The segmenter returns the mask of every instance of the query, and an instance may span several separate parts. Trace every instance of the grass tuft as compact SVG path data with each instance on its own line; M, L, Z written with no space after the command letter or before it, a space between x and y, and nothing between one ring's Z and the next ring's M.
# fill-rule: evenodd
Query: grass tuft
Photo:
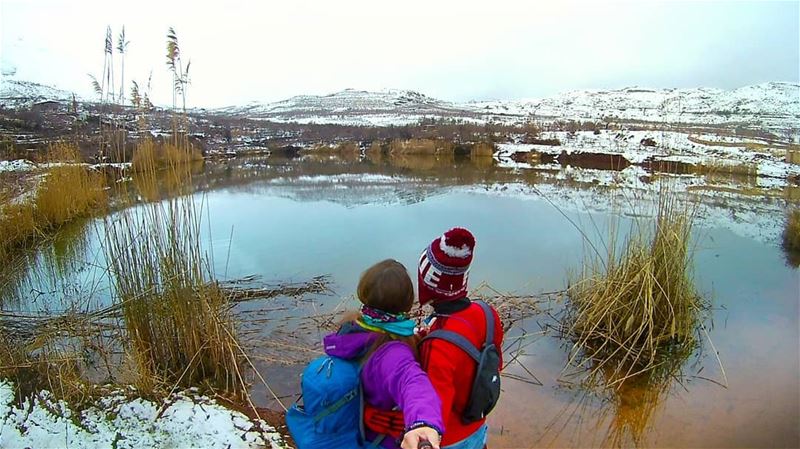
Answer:
M31 245L77 218L89 216L104 208L107 202L102 175L93 172L80 162L77 146L60 143L50 147L46 159L48 167L30 196L11 199L0 196L0 255L0 261L7 261L17 250ZM7 190L0 186L0 192Z
M77 147L64 144L57 144L50 149L49 158L50 167L46 176L42 183L36 196L35 204L38 220L46 228L53 229L57 228L77 217L87 216L105 202L104 183L100 174L90 172L85 166L81 165Z
M690 246L693 211L680 207L671 195L660 195L657 213L652 229L637 223L617 254L614 242L609 246L609 254L605 261L596 256L590 257L582 277L568 289L570 304L566 316L565 327L567 334L574 342L570 363L579 359L590 367L588 377L591 382L620 385L626 379L645 373L663 372L671 375L677 362L681 364L691 355L698 345L697 332L703 301L696 291L690 273Z
M241 351L236 340L228 299L212 278L208 263L200 245L200 217L192 195L183 195L130 208L107 218L105 222L107 258L114 264L111 271L119 302L122 307L124 324L128 337L129 364L137 369L135 385L143 392L152 392L155 388L185 387L202 385L235 393L244 392L244 384L239 371ZM138 189L146 191L156 191L159 174L150 166L151 170L138 172L135 178ZM191 185L191 167L186 164L171 164L165 170Z
M203 160L201 151L189 145L160 144L150 139L145 139L142 143L137 146L132 158L132 170L135 172L144 172L167 169L176 165L187 164Z

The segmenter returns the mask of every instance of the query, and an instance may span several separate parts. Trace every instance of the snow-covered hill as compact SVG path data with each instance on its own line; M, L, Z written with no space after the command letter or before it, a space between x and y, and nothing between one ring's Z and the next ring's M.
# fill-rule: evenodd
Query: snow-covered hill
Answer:
M290 122L307 123L329 123L363 125L378 125L414 123L425 117L461 117L474 115L451 103L435 99L414 91L392 89L375 92L347 89L340 92L324 96L308 95L297 96L274 103L264 103L254 102L244 106L235 106L217 109L214 112L223 114Z
M742 125L771 131L781 134L797 134L800 121L800 84L777 82L771 82L727 91L709 88L677 89L655 89L627 88L619 90L580 90L541 99L452 103L435 99L413 91L393 90L370 92L349 89L326 96L298 96L275 103L252 103L246 106L215 109L216 113L284 122L366 125L409 124L426 117L461 119L476 122L496 121L509 123L522 122L533 116L556 119L575 120L615 120L718 125Z
M739 123L759 126L774 131L798 128L800 121L800 84L777 82L772 82L757 85L747 86L730 91L707 88L679 89L653 89L627 88L619 90L592 90L572 91L548 98L512 101L491 101L466 103L466 108L490 118L492 115L519 117L532 115L565 119L588 120L642 120L652 122L700 124L732 124Z
M211 113L281 122L341 124L363 126L401 125L415 123L424 118L454 119L480 123L488 122L521 123L534 116L539 119L608 121L643 121L655 123L741 126L772 132L782 137L792 138L800 135L800 83L769 82L730 90L707 88L675 89L648 89L635 87L616 90L579 90L539 99L490 101L454 103L436 99L414 91L393 89L374 92L350 89L324 96L303 95L272 103L253 102L246 105L212 109ZM37 102L47 100L70 101L74 93L52 87L5 77L0 82L0 107L27 107Z
M28 107L35 103L48 100L63 101L72 101L74 93L54 87L26 81L15 80L7 78L3 78L0 82L0 106L16 108L19 107ZM77 101L83 101L77 94L75 97Z

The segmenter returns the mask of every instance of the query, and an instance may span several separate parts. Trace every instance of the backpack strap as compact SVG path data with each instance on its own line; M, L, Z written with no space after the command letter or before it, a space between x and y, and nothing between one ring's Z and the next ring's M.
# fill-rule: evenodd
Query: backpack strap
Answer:
M485 341L484 346L488 346L493 344L494 338L494 327L495 323L491 308L485 301L481 300L477 300L472 302L476 302L481 308L483 310L486 321L486 337Z
M435 330L429 334L420 342L431 339L438 338L449 342L457 346L467 353L470 357L474 359L476 363L479 363L481 355L477 348L464 336L455 332L447 330Z
M464 336L455 332L441 329L433 331L423 338L420 344L426 340L436 338L442 339L451 343L457 346L463 350L478 363L480 362L480 350ZM485 301L481 300L472 301L479 305L483 312L486 322L486 337L483 347L493 344L495 323L491 308Z
M334 413L349 402L354 399L358 396L360 391L360 387L356 387L348 392L338 400L323 410L314 417L314 421L317 422Z

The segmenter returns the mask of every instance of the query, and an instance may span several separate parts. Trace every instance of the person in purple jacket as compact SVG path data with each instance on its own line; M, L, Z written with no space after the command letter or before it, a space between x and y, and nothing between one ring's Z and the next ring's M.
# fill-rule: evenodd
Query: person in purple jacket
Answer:
M358 297L363 305L360 312L354 312L348 315L337 333L328 335L324 339L324 350L328 355L346 359L358 359L362 361L361 382L365 402L372 407L385 410L401 409L403 414L405 430L403 436L383 438L380 442L381 448L396 449L438 448L444 430L440 400L429 379L418 363L417 345L419 337L414 333L415 322L406 316L414 304L413 284L405 267L395 260L387 259L372 266L361 275L357 290ZM368 443L381 436L367 430L366 435Z

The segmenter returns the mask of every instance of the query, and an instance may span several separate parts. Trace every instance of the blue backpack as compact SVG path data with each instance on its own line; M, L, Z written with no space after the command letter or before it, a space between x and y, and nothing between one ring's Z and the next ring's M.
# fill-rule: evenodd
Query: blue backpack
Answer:
M287 426L298 449L361 449L377 447L385 436L380 436L369 444L365 444L363 420L363 397L360 385L360 365L358 360L348 360L331 356L322 356L310 362L303 372L301 382L302 404L297 402L291 406L286 415Z
M362 449L360 432L361 424L360 405L361 401L360 382L360 366L357 360L347 360L336 357L323 356L314 360L304 369L301 381L302 405L298 402L292 405L286 415L287 426L296 444L298 449Z

